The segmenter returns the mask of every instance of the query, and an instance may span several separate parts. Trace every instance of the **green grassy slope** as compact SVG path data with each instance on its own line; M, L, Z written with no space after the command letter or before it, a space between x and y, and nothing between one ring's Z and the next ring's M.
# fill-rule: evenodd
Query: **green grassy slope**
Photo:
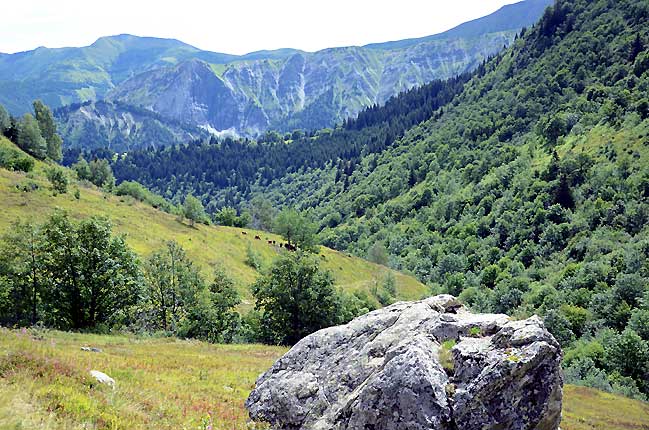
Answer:
M211 277L212 267L220 264L233 279L244 295L249 291L245 288L257 278L258 272L245 264L247 245L260 254L263 265L267 267L280 251L274 246L268 244L267 240L281 241L280 237L265 232L227 227L199 225L192 227L177 220L175 216L162 212L128 197L120 197L104 193L96 188L73 183L66 194L54 196L44 175L45 164L37 162L34 171L28 174L0 169L0 233L5 232L14 220L28 220L41 221L50 215L55 208L65 209L74 218L78 219L90 216L107 216L111 221L116 231L127 235L127 242L142 258L163 246L166 241L175 240L185 248L189 257L201 267L206 276ZM362 289L368 290L377 282L382 282L389 269L322 247L320 253L322 266L332 271L338 286L351 290ZM419 299L428 292L427 288L410 276L394 272L397 282L397 287L400 299ZM39 188L29 192L20 190L29 184L34 184ZM76 200L72 191L76 185L80 188L80 199ZM0 137L0 145L16 147L6 139ZM254 240L255 236L260 236L261 240Z
M242 405L257 377L285 352L285 348L254 345L212 345L200 342L169 339L147 339L119 336L104 336L53 332L0 330L0 386L0 429L150 429L206 429L210 423L213 429L246 429L247 413ZM563 430L601 429L614 430L649 428L649 405L586 388L565 386ZM94 384L87 373L92 369L105 372L116 380L116 390ZM102 348L102 353L81 352L80 347L88 345Z

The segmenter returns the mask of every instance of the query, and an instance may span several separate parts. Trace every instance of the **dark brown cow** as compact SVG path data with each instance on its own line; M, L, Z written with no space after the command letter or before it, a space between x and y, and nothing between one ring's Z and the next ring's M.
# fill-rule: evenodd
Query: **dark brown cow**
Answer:
M260 236L255 236L255 240L261 240Z

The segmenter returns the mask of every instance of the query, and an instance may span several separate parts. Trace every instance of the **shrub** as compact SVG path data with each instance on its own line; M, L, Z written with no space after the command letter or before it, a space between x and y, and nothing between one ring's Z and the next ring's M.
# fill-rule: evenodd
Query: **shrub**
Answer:
M253 250L251 245L252 244L248 243L246 251L246 257L245 264L254 269L257 270L261 269L261 257L257 252Z
M47 169L46 173L47 177L51 184L54 192L63 194L67 192L68 183L68 179L63 169L55 167Z
M34 160L17 149L5 146L0 146L0 166L9 170L17 171L30 172L34 166Z
M152 192L136 181L125 181L115 188L114 193L119 196L130 196L137 200L148 204L155 208L158 208L169 213L172 211L172 205L164 198Z

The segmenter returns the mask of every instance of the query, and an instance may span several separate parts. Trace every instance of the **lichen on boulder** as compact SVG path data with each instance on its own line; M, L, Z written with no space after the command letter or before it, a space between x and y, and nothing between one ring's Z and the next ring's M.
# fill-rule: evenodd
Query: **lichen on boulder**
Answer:
M559 345L537 316L517 322L502 314L472 314L452 296L441 295L415 302L401 302L357 318L346 325L321 330L303 339L261 376L246 403L252 420L269 422L274 430L428 430L432 429L449 430L479 429L488 430L556 430L560 424L563 379L560 368L562 353Z

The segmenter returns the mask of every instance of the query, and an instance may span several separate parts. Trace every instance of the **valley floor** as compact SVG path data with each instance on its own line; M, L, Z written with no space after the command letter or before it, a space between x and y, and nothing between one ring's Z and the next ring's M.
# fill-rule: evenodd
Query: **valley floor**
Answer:
M77 334L40 330L0 330L0 429L142 429L146 428L185 429L246 429L247 416L243 403L258 376L285 352L284 348L255 345L212 345L200 342L126 336ZM607 429L649 429L649 405L587 388L567 386L565 390L563 430ZM116 389L96 384L89 375L90 369L105 372L116 380ZM83 352L81 346L99 347L103 352Z

